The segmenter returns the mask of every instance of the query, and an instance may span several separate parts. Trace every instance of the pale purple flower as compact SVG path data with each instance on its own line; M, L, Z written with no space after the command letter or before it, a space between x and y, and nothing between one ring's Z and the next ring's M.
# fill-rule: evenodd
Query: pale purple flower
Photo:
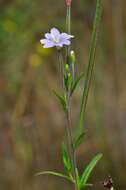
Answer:
M44 48L48 48L55 47L55 46L59 48L64 46L65 45L70 45L71 43L70 39L74 37L75 36L70 35L66 33L60 33L60 31L58 29L54 28L52 28L50 32L51 33L46 33L45 35L45 39L41 39L40 41Z

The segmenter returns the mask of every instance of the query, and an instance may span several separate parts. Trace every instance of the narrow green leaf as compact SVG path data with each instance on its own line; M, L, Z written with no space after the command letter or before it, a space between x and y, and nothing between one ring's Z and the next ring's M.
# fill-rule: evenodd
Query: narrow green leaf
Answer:
M81 133L75 137L74 142L74 147L75 149L82 143L85 133L86 132L83 132Z
M77 184L78 188L80 183L80 178L78 168L76 168L76 172Z
M81 74L75 81L72 86L71 92L71 96L73 94L77 86L80 81L84 76L84 74Z
M64 82L66 89L67 90L71 88L72 81L72 79L73 81L72 76L70 72L68 74L67 72L65 76L64 77Z
M56 96L58 99L64 111L66 112L66 101L65 97L58 94L57 92L53 91Z
M102 154L99 154L95 156L89 164L88 164L81 177L80 183L80 187L84 187L86 184L88 180L88 179L90 176L94 168L98 162L102 157Z
M66 90L68 90L68 76L64 75L64 82Z
M51 175L60 177L68 180L72 182L73 182L70 177L61 173L50 171L42 171L44 172L39 172L36 174L35 175L35 176L46 175Z
M90 48L89 52L88 67L87 65L86 77L85 77L83 93L82 98L80 112L80 116L79 125L82 130L84 123L85 112L88 98L88 97L90 85L90 82L92 78L93 69L94 67L95 57L97 41L99 25L100 22L102 9L101 6L102 3L100 2L103 0L96 0L96 10L94 20L93 26L93 30L92 35Z
M66 145L63 143L62 146L62 157L65 170L69 173L68 174L70 173L72 168L72 164L70 158L69 157L69 153L68 153Z

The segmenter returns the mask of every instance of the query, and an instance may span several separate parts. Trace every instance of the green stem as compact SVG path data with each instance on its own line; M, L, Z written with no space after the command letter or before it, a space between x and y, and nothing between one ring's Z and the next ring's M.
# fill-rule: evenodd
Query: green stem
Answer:
M71 6L67 6L66 20L66 32L69 34L71 34ZM68 58L70 52L70 48L71 50L70 46L67 46L66 51L66 56L68 61Z
M72 99L71 94L71 89L67 89L69 90L66 90L65 95L66 93L67 105L67 112L66 116L67 122L67 132L69 147L69 149L71 160L73 167L73 173L75 180L75 190L79 190L77 180L77 176L76 172L77 168L76 159L76 155L74 147L73 137L72 136L72 132L71 127L72 129L71 116L71 97ZM71 34L71 6L67 6L66 24L66 32L69 34ZM69 63L68 59L69 59L70 52L71 48L69 45L66 49L66 63Z
M71 117L71 100L70 91L68 91L70 90L66 91L67 99L67 132L69 140L70 144L69 142L69 147L71 160L73 167L73 173L75 181L75 188L76 190L78 189L77 186L77 178L76 171L77 167L76 160L76 155L74 147L73 139L72 134L72 129L71 131L72 126Z
M67 6L67 10L66 21L66 31L69 35L71 32L71 6Z
M77 178L76 171L77 167L76 162L76 156L74 146L72 134L72 130L70 129L72 129L71 114L71 91L70 87L67 91L64 87L64 85L63 86L64 91L65 89L66 102L67 106L66 117L67 122L66 127L67 138L68 144L68 148L70 156L71 161L73 168L73 174L75 182L75 190L79 190L77 184ZM62 77L64 80L64 63L63 56L61 51L59 51L59 58L60 66L62 66L62 70L60 67ZM64 84L64 82L62 83Z
M59 81L60 79L60 83L62 86L63 89L64 87L64 80L62 76L64 76L64 62L62 52L61 50L58 50L59 66L59 71L60 77Z

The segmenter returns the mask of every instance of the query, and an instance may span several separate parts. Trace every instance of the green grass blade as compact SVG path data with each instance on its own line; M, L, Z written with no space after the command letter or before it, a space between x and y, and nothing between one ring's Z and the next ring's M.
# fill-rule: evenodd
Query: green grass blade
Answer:
M99 154L95 156L88 165L84 171L81 177L80 184L81 187L84 187L88 180L88 179L90 176L94 168L98 162L102 157L102 154Z
M94 21L93 25L93 29L91 43L89 54L88 66L87 69L84 83L84 87L83 92L81 104L80 113L79 125L81 129L83 129L85 113L87 102L90 85L90 83L92 76L93 70L95 59L95 55L97 42L98 30L101 17L102 8L101 3L102 0L97 0L96 5L96 9Z
M68 176L61 173L50 171L42 171L44 172L39 172L36 174L35 175L35 176L46 175L51 175L63 178L69 181L73 182L72 179Z

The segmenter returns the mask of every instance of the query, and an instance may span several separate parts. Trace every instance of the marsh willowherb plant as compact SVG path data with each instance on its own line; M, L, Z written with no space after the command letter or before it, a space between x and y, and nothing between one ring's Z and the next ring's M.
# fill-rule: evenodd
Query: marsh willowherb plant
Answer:
M74 36L71 33L71 6L72 0L65 0L67 8L66 19L66 31L62 33L56 28L52 28L49 33L45 33L45 38L40 40L44 48L56 47L59 55L60 73L62 80L62 87L63 91L62 94L58 93L54 91L54 93L58 99L64 111L67 123L66 126L67 139L67 143L62 143L62 154L63 162L65 170L65 174L57 172L50 171L46 171L38 173L37 175L45 174L49 174L57 176L64 178L74 184L74 190L80 190L86 188L87 186L91 186L94 184L88 184L88 180L94 168L100 159L101 159L102 155L101 153L97 154L85 168L81 175L79 171L76 160L76 150L81 143L85 134L85 126L84 128L85 121L84 121L87 102L91 79L94 66L96 49L98 33L99 25L101 17L101 0L96 0L96 11L95 13L93 27L91 43L89 52L89 56L87 69L84 76L83 73L76 77L75 67L76 69L76 59L75 52L71 48L71 41ZM84 78L84 85L82 97L80 107L80 111L76 133L73 135L73 128L71 120L71 100L74 93L79 82L79 81ZM108 183L106 186L104 183L104 187L112 189L112 183ZM63 49L65 45L66 52L64 55Z

